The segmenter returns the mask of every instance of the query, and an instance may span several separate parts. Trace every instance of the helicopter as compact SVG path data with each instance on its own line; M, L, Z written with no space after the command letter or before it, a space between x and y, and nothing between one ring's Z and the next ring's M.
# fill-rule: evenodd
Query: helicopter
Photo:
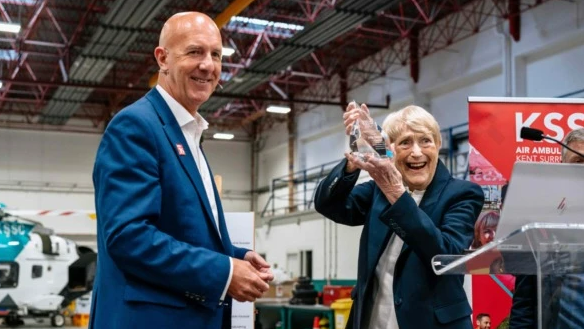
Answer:
M0 318L4 318L4 323L11 327L23 325L25 318L32 318L38 321L43 318L50 318L52 327L62 327L65 323L64 311L71 302L92 291L95 274L97 254L90 248L77 245L74 241L57 236L52 229L46 228L39 222L19 216L28 212L9 211L1 204L0 209Z

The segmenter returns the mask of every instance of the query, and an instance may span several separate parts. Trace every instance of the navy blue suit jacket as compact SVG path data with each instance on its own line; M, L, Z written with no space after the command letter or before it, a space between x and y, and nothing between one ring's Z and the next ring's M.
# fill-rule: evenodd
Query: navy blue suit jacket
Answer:
M463 286L464 277L460 275L435 276L431 267L431 258L438 254L460 254L469 247L473 238L474 224L483 206L484 195L480 187L473 183L452 178L443 164L438 162L436 173L419 206L409 194L405 192L392 206L373 180L355 186L360 171L350 174L345 173L346 160L342 160L319 185L315 197L315 206L318 212L338 223L354 226L364 225L360 241L358 267L358 280L352 296L354 300L351 312L352 328L362 328L366 317L370 316L373 300L372 289L376 266L392 234L396 234L405 242L396 264L393 285L395 308L400 329L440 328L471 329L471 310Z
M542 309L548 314L543 319L542 328L557 329L579 329L584 328L584 275L580 274L568 274L564 275L555 275L545 276L542 285L543 292ZM509 329L536 329L538 321L537 302L538 294L537 279L537 275L517 275L509 325Z
M219 217L219 229L216 225L200 174L180 127L168 106L156 89L152 89L147 95L118 113L108 125L98 150L93 175L97 216L98 261L89 327L94 329L195 328L231 328L231 298L219 302L230 272L230 256L242 259L248 250L234 247L229 238L219 197L214 184ZM181 156L180 147L186 153Z

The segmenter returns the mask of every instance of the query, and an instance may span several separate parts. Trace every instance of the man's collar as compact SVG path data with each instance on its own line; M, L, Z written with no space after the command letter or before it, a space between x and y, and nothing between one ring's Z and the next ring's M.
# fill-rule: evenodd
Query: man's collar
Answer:
M190 112L170 95L162 86L156 85L157 90L168 105L176 120L180 127L182 127L194 121L196 125L201 127L203 131L208 128L208 123L197 111L194 116L190 114Z

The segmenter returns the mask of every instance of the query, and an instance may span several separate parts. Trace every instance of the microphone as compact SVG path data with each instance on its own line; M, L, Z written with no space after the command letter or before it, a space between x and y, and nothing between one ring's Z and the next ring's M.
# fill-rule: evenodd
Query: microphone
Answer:
M520 136L521 138L535 141L540 141L545 138L544 137L543 131L537 129L526 127L522 127L520 132Z
M572 149L562 142L560 141L545 135L542 130L526 127L522 127L520 133L520 137L524 139L536 141L540 141L544 139L547 139L555 142L559 144L563 147L569 150L583 158L584 158L584 154L581 153Z

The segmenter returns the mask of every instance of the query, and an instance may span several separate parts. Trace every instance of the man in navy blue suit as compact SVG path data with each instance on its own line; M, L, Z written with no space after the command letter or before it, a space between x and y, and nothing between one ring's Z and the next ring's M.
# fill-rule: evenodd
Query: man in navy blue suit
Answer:
M394 159L382 159L366 156L364 161L352 154L346 154L346 158L319 184L315 197L316 210L337 223L354 226L363 225L359 251L357 284L352 294L353 302L348 328L361 329L428 329L433 328L472 329L471 310L464 289L462 275L435 276L430 260L437 254L460 254L469 247L473 238L474 224L483 206L484 194L479 186L471 182L454 179L438 158L441 141L439 125L430 113L417 106L409 106L389 115L382 126L393 146ZM372 135L364 128L376 126L371 121L367 107L349 105L343 116L347 134L357 118L361 122L361 136ZM360 170L366 170L373 180L356 185Z
M160 35L159 46L153 51L161 70L158 85L142 98L117 114L110 123L99 146L93 174L96 201L98 234L98 266L93 295L90 325L92 329L231 328L231 300L253 301L269 288L268 283L273 277L265 260L253 251L233 246L228 235L220 199L208 164L199 142L207 123L196 111L210 96L218 84L221 71L222 40L219 29L209 17L200 13L188 12L174 15L165 23Z
M568 275L552 275L544 278L542 284L546 296L543 301L543 308L550 315L542 325L542 328L551 329L579 329L584 328L584 274L570 274ZM538 329L537 294L537 275L517 275L509 325L509 329ZM584 127L570 131L564 139L563 143L580 153L584 153ZM584 164L584 158L563 147L562 152L562 163L579 163Z

